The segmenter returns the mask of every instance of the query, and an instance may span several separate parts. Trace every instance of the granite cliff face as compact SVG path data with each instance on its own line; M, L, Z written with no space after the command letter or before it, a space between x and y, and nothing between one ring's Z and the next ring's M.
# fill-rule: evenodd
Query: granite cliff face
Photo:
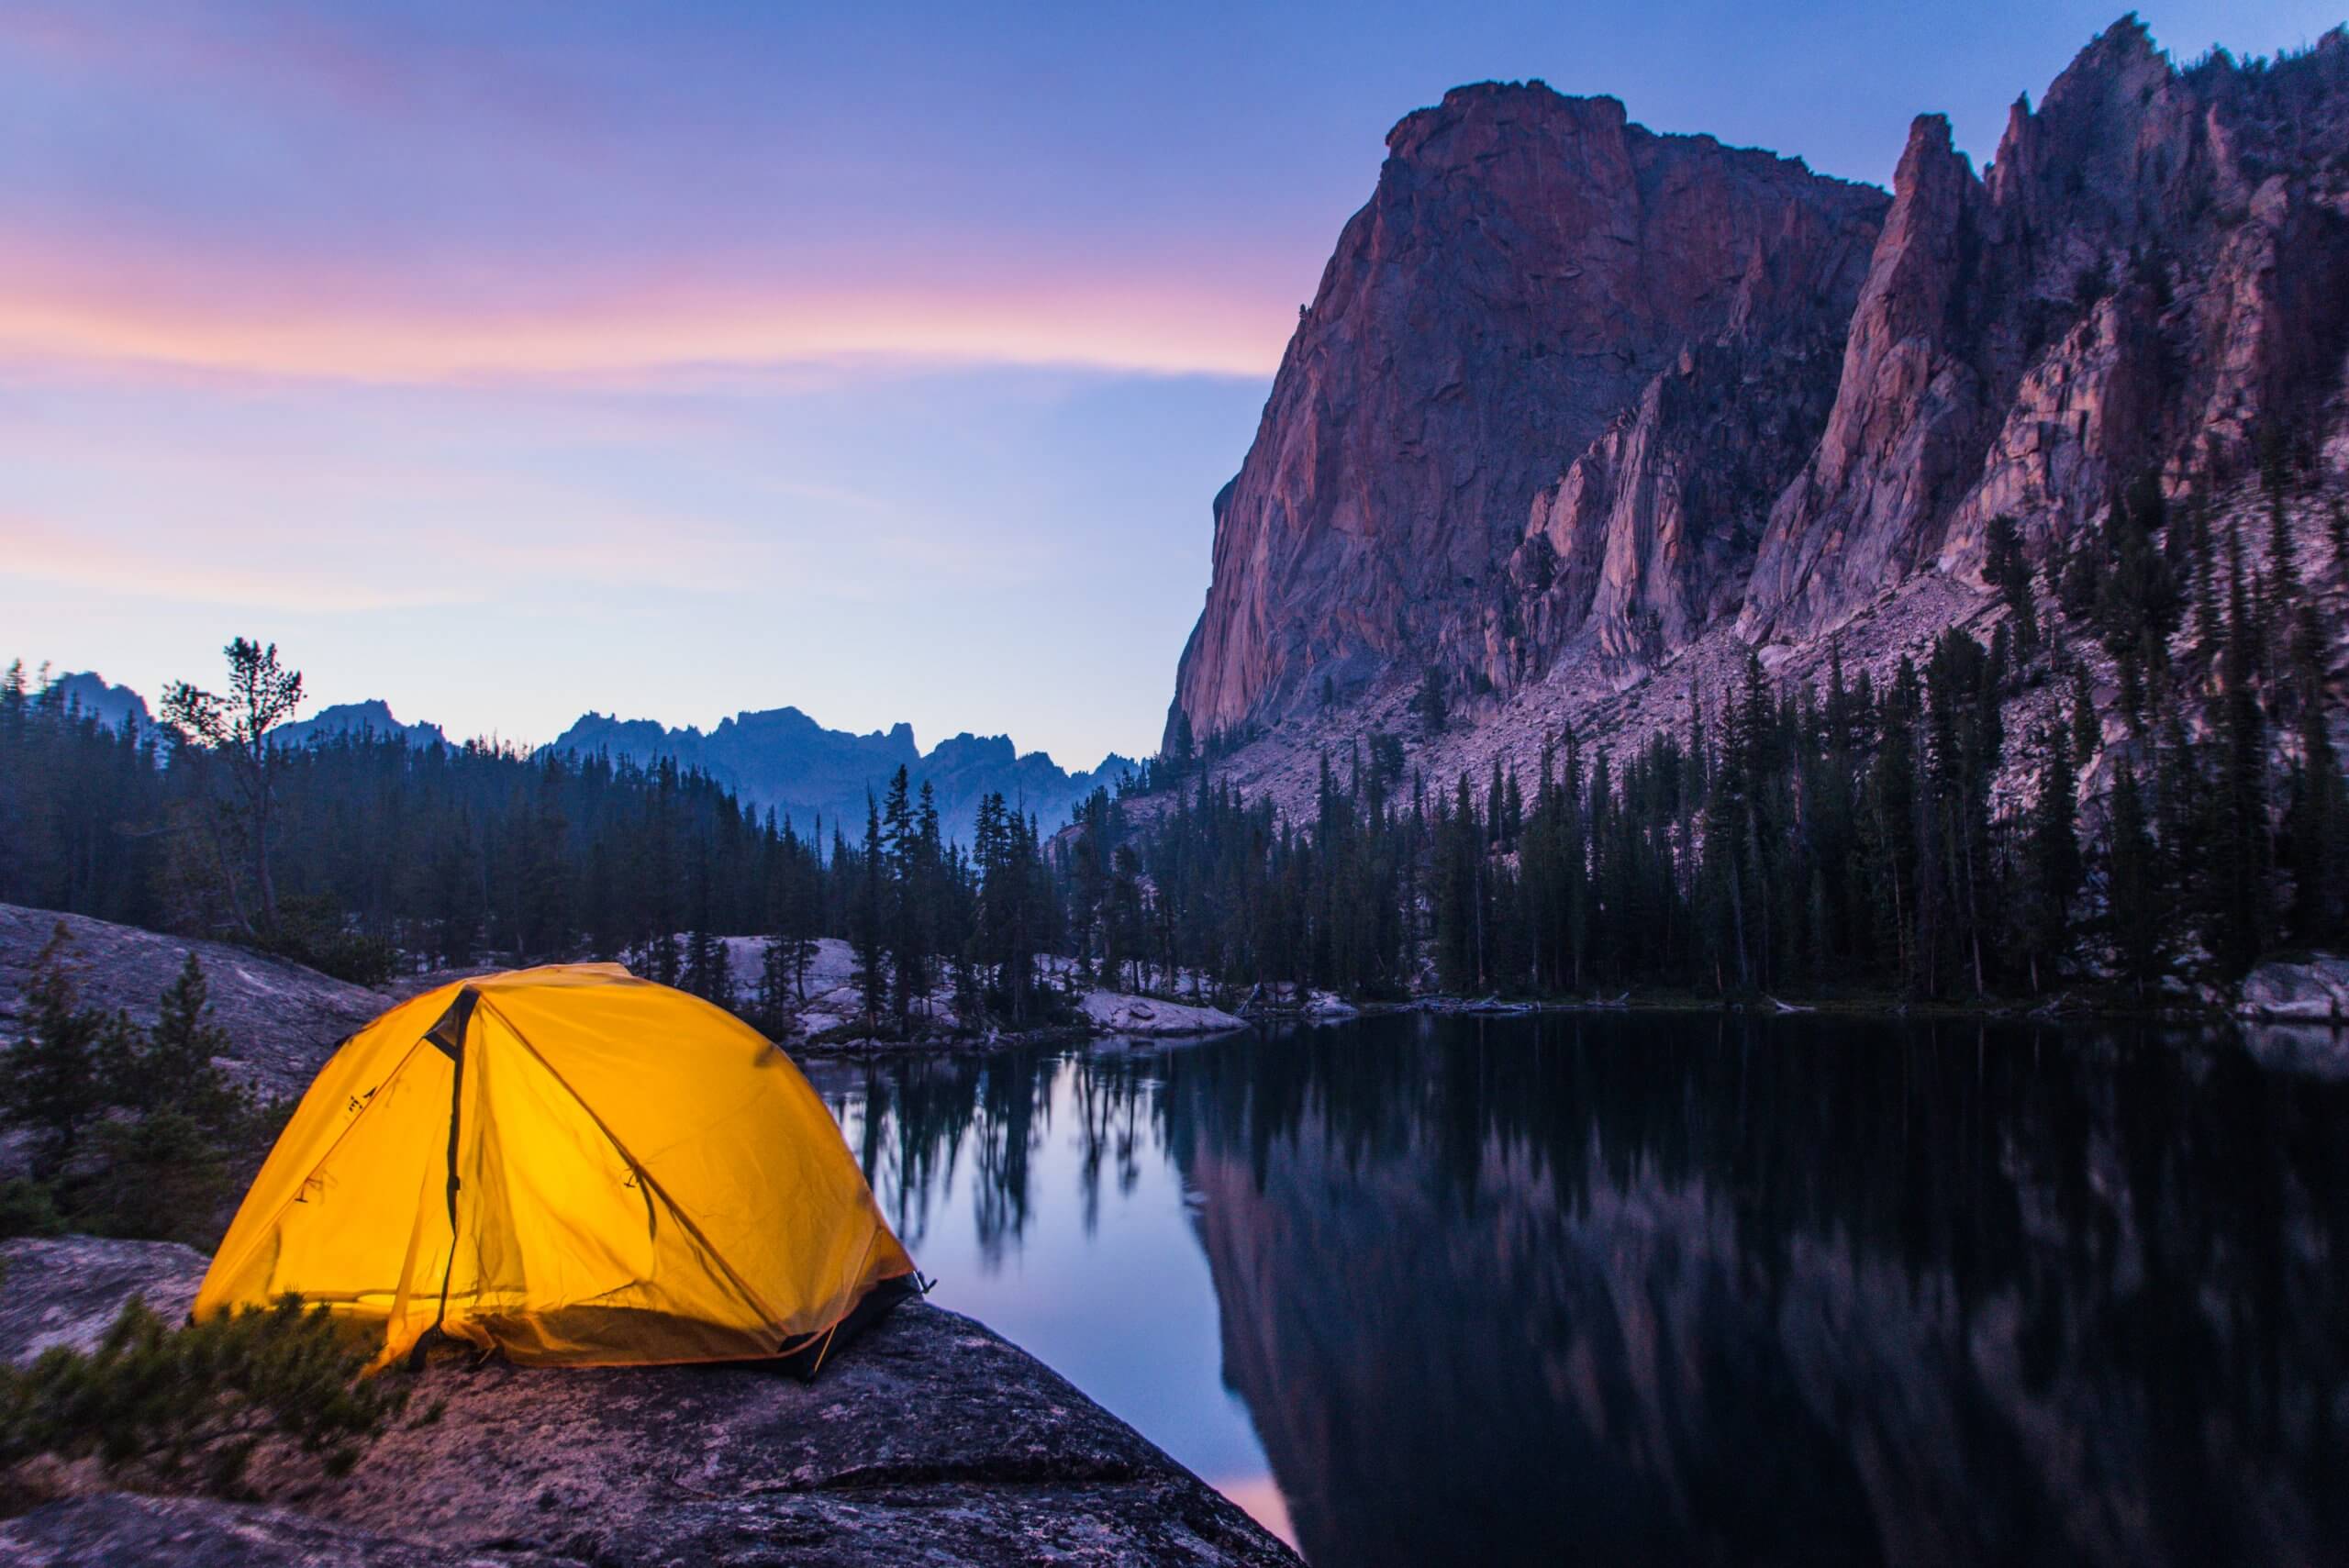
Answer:
M1804 359L1812 339L1837 329L1858 286L1884 201L1876 192L1815 176L1798 163L1630 125L1616 100L1565 98L1539 83L1465 87L1397 125L1374 198L1348 225L1284 359L1253 448L1218 505L1214 588L1182 662L1177 703L1201 735L1318 699L1323 681L1348 695L1439 655L1476 664L1522 633L1505 617L1488 629L1486 614L1527 535L1529 512L1586 451L1608 477L1584 479L1520 570L1578 600L1607 544L1578 511L1595 487L1654 488L1661 481L1639 464L1680 464L1704 441L1677 428L1713 417L1770 418L1742 407L1738 364ZM1627 541L1627 554L1683 562L1707 550L1665 503L1626 499L1622 528L1666 537ZM1652 401L1674 436L1609 428ZM1677 600L1698 592L1658 582L1653 597ZM1734 528L1708 509L1696 528Z
M1938 115L1915 122L1889 199L1767 155L1630 126L1612 99L1564 99L1540 84L1464 87L1397 126L1375 195L1349 225L1287 350L1242 471L1217 501L1213 584L1179 669L1174 711L1200 736L1264 726L1413 685L1432 666L1459 693L1571 687L1575 709L1620 691L1709 634L1809 645L1925 573L1948 578L1950 614L1972 613L1987 520L2011 514L2036 552L2105 513L2119 488L2150 472L2175 495L2242 479L2274 437L2309 451L2349 452L2342 388L2349 295L2349 38L2337 30L2307 53L2276 61L2172 63L2132 17L2095 39L2033 107L2019 101L1992 166L1977 178Z

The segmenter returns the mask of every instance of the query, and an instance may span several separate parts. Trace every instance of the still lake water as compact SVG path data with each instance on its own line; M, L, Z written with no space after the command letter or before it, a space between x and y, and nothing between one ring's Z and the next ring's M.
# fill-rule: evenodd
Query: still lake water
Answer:
M1531 1562L2284 1564L2349 1562L2349 1082L2262 1068L2232 1036L1635 1014L1477 1018L1401 1016L1205 1040L815 1065L811 1071L942 1305L974 1315L1036 1354L1326 1565Z

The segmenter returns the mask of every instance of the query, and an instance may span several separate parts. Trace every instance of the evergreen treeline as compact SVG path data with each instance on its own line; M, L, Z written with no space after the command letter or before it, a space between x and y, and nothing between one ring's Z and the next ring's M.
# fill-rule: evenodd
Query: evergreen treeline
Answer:
M755 812L699 772L481 744L412 747L400 736L344 735L296 747L265 746L267 771L258 783L233 768L234 737L206 748L171 726L114 728L71 705L56 685L32 690L19 664L0 680L0 900L250 943L366 982L393 969L607 957L772 1023L805 996L807 962L818 936L848 936L861 951L870 1025L913 1028L932 990L952 984L966 1018L985 1011L1019 1026L1051 1018L1061 1005L1039 962L1061 941L1060 906L1037 824L996 795L983 803L972 848L943 843L928 786L913 795L901 768L856 838L841 823L807 825ZM766 936L757 983L737 985L722 937Z
M2265 539L2140 482L2095 526L2032 558L2007 518L1989 525L1987 573L2008 607L1987 644L1957 629L1878 683L1831 656L1822 685L1778 686L1753 658L1726 691L1693 692L1688 724L1620 754L1560 735L1532 767L1437 782L1409 773L1402 739L1380 732L1322 768L1310 819L1286 819L1212 777L1231 736L1195 744L1183 724L1141 781L1159 797L1146 824L1130 791L1097 792L1056 835L998 796L984 804L969 847L945 841L931 795L897 772L857 824L763 817L697 772L474 744L450 749L360 734L285 748L266 741L270 706L299 692L272 649L232 642L228 696L174 686L162 727L112 730L13 668L0 686L0 899L253 942L362 979L389 968L610 956L776 1026L803 1001L816 938L845 937L857 951L863 1030L923 1033L943 997L960 1020L1037 1024L1065 1005L1051 954L1076 983L1234 995L1295 983L1374 998L1436 984L1454 994L1585 994L1645 984L1730 995L1860 987L1939 999L2033 993L2077 973L2108 975L2144 997L2174 977L2234 977L2271 950L2349 945L2349 789L2333 740L2327 595L2339 595L2349 519L2333 506L2323 572L2301 570L2281 464L2270 466ZM738 984L722 937L764 937L756 982ZM1432 675L1412 712L1432 732L1449 720ZM2084 823L2078 779L2097 771Z
M1176 804L1138 833L1106 798L1082 821L1070 883L1073 928L1136 976L1200 972L1233 988L1290 981L1368 996L1402 995L1424 953L1442 989L1457 994L1563 994L1654 984L1726 994L1863 985L1938 999L2037 993L2065 973L2095 969L2146 997L2175 973L2239 976L2266 951L2349 943L2349 790L2333 741L2322 584L2302 580L2280 478L2270 472L2267 539L2254 564L2235 525L2215 537L2207 506L2190 501L2175 519L2150 481L2132 485L2104 521L2034 566L2009 518L1989 526L1988 573L2009 609L1987 644L1954 629L1879 686L1831 655L1825 687L1776 688L1752 657L1731 691L1693 695L1689 726L1620 757L1560 737L1531 773L1405 783L1400 740L1375 733L1335 772L1325 757L1311 822L1287 822L1199 773ZM2108 740L2092 691L2091 659L2109 666L2121 733ZM2093 831L2081 822L2078 778L2092 762L2107 770ZM1413 709L1431 731L1443 726L1440 684ZM2009 707L2051 716L2022 735L2008 732ZM2342 573L2344 515L2333 506L2331 573ZM1161 780L1188 759L1160 758Z

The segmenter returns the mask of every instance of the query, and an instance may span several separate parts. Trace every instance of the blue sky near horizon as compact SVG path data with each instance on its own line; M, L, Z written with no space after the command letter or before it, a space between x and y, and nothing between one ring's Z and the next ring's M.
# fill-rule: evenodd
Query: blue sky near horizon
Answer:
M1942 7L1737 6L955 6L24 4L0 4L0 655L97 671L153 695L173 675L210 676L230 634L273 638L305 668L319 703L384 696L402 717L540 741L586 708L706 726L739 709L795 705L836 728L1003 732L1074 767L1152 748L1208 573L1209 499L1245 454L1281 348L1344 219L1371 191L1389 125L1463 81L1539 76L1562 91L1615 94L1642 123L1797 154L1822 172L1883 183L1915 112L1943 110L1976 162L1990 156L2011 99L2044 84L2118 11L2106 4L1982 5L1957 27ZM2142 6L2173 56L2302 47L2341 17L2294 0Z

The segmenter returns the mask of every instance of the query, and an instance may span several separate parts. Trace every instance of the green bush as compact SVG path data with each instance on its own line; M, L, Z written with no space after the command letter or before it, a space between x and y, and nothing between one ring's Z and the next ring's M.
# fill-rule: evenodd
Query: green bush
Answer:
M220 1214L237 1195L229 1154L212 1140L197 1119L179 1109L163 1109L132 1120L113 1121L100 1127L93 1141L101 1157L61 1186L60 1200L75 1230L101 1236L176 1241L205 1248L217 1240Z
M0 1184L0 1240L20 1237L52 1237L63 1233L64 1222L48 1185L27 1177L16 1177Z
M398 951L391 941L349 929L334 901L320 896L282 900L276 928L255 945L265 951L354 984L378 986L390 978L398 962Z
M238 1496L251 1458L267 1444L313 1459L329 1476L344 1474L406 1403L407 1387L391 1379L361 1377L366 1353L342 1334L324 1307L307 1307L291 1296L272 1307L244 1309L184 1327L170 1327L139 1300L128 1303L93 1352L53 1348L27 1368L0 1370L0 1464L13 1466L38 1456L97 1460L112 1479L166 1489Z

